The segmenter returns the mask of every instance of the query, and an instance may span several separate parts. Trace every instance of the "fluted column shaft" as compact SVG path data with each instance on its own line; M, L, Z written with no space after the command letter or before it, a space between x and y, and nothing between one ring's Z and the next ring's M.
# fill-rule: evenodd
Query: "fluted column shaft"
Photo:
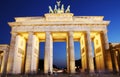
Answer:
M45 44L45 48L44 61L44 72L45 74L50 73L52 74L53 70L53 43L52 36L50 32L46 32L46 39Z
M107 63L108 61L107 57L108 58L109 55L109 61L112 65L112 57L113 55L110 56L110 52L108 52L109 48L108 38L107 33L107 29L106 31L102 31L100 34L101 41L102 45L103 52L104 64L104 68L105 70L104 71L108 70L107 71L111 70L110 64Z
M7 64L8 58L9 48L6 48L6 50L2 52L5 52L3 54L3 58L1 68L1 74L5 74L6 72Z
M10 45L10 49L8 58L7 69L7 73L10 73L10 75L13 71L13 66L14 60L15 48L16 39L17 33L12 33Z
M26 61L25 69L25 73L37 73L38 59L39 55L38 57L39 51L39 42L38 38L33 32L29 32L28 41L27 48Z
M105 44L104 42L105 46L106 51L108 48L109 50L109 45L108 40L107 31L103 31L104 40Z
M28 37L27 47L26 60L25 69L25 73L30 73L31 71L31 65L32 53L32 47L33 37L33 33L31 32L29 32Z
M68 42L68 38L67 36L66 43L66 54L67 58L66 56L67 60L67 72L70 73L70 58L69 51Z
M87 54L88 58L88 65L89 69L88 67L89 72L94 72L94 65L92 53L92 45L90 35L90 31L88 31L87 33L86 31L86 36L87 40L86 38L87 46L87 52L88 56Z
M86 33L83 33L80 38L80 42L81 52L81 58L82 68L81 72L87 71L89 67L88 62L89 64L88 60L88 58L87 54L88 56L87 46L87 42Z
M22 71L18 69L21 69L20 65L18 68L18 63L21 64L17 61L19 61L18 58L19 60L18 55L19 42L21 38L20 37L22 36L18 35L16 37L15 49L14 53L14 57L13 68L13 72L11 73L16 74L22 73L20 72ZM16 70L16 68L17 68L17 69Z
M70 64L70 73L75 73L75 63L74 50L74 43L73 32L69 32L68 35L68 44L69 52Z

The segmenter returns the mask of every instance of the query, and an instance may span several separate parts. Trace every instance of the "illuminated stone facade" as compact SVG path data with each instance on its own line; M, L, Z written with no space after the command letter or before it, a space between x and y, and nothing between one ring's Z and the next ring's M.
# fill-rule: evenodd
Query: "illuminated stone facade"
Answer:
M75 73L75 64L74 45L74 41L79 41L81 45L81 51L82 67L82 71L85 71L94 72L94 67L92 51L92 41L94 44L95 60L97 67L96 65L97 70L99 70L103 71L107 69L107 61L105 61L105 53L108 48L109 48L107 36L107 26L109 23L109 21L103 21L103 16L75 16L71 13L63 13L59 14L49 13L44 15L46 16L44 17L19 17L15 18L15 22L9 22L9 26L10 25L12 29L11 34L12 34L10 47L10 51L8 61L7 72L10 73L21 73L23 72L23 68L25 68L25 73L32 73L37 72L38 67L39 49L39 42L45 42L45 46L44 65L44 73L52 72L53 70L53 42L60 42L65 41L67 44L67 52L66 50L67 56L67 71L70 73ZM26 61L25 58L25 54L26 56ZM19 65L20 67L17 66ZM27 51L26 49L27 47Z
M52 73L53 71L53 42L66 42L66 50L67 56L66 54L67 64L67 72L70 73L75 73L75 63L74 46L74 42L76 41L80 42L81 64L82 62L82 72L95 72L95 67L97 71L102 71L100 72L109 71L113 71L112 67L111 56L110 56L108 40L107 35L107 27L110 22L111 21L105 21L103 20L104 16L74 16L74 14L70 12L70 7L69 5L65 13L62 4L62 10L59 10L59 1L58 4L58 10L56 10L56 5L54 12L49 5L49 9L50 13L45 14L44 17L17 17L15 18L15 22L11 22L7 23L10 25L11 29L11 40L9 54L7 66L7 73L17 74L24 73L28 74L29 73L37 73L38 69L39 51L39 43L41 42L45 42L44 67L44 73ZM94 51L95 60L96 68L94 64L93 58L92 51ZM92 44L94 44L94 50L92 50Z
M7 70L6 66L7 67L8 56L9 50L9 46L7 45L0 45L0 73L2 73L2 74L6 73L6 68Z
M120 74L120 43L109 43L109 47L112 59L112 65L113 71L114 73L119 72Z

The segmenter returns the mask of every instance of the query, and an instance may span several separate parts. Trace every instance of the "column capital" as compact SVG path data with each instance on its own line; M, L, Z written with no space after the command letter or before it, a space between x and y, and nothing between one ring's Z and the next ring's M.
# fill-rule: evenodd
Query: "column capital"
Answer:
M13 35L17 35L19 33L15 32L10 32L12 36Z
M50 31L46 31L46 33L52 33Z
M28 34L32 34L33 36L34 32L28 32Z
M85 33L90 34L91 31L85 31Z
M47 31L44 33L49 34L52 32Z
M47 34L45 35L50 35L52 33L49 31L44 32Z
M73 33L73 31L69 31L68 33Z
M71 31L69 33L68 31L68 36L67 39L68 37L67 41L68 39L69 41L70 37L73 37L73 32Z
M105 30L101 32L106 33L109 31Z

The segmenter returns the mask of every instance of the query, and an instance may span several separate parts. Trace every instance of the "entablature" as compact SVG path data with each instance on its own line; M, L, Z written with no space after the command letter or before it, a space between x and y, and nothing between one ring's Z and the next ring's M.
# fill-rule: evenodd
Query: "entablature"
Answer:
M7 23L12 27L13 26L34 26L38 25L36 26L40 25L38 26L44 26L42 25L46 26L50 25L48 26L57 25L62 25L60 26L65 25L63 26L70 25L68 26L72 25L76 25L74 26L79 25L106 25L106 26L111 22L109 21L105 21L103 20L104 16L74 16L74 14L72 13L47 13L42 17L43 16L31 17L15 17L15 22L11 22Z
M82 26L80 25L106 25L106 26L111 22L109 21L98 21L100 22L96 21L96 22L91 21L85 22L74 21L72 22L11 22L7 23L12 27L13 26L37 26L35 25L39 26L37 25L42 26L46 26L50 25L48 26L57 25L55 26L59 25L64 26L69 26L74 25L74 26L78 25Z
M96 25L92 26L88 25L90 26L84 26L86 25L82 26L76 25L75 27L74 25L68 26L70 25L66 26L59 26L55 25L53 26L16 26L12 27L12 32L31 32L29 31L36 32L44 32L49 31L53 32L51 31L55 32L62 31L60 32L67 31L107 31L107 27L103 25L101 26L102 25L98 26Z

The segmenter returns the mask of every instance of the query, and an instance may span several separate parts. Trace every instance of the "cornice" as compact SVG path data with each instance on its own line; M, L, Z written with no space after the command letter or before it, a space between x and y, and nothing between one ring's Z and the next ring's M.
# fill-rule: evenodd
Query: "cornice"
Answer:
M57 25L55 26L60 25L62 26L63 25L65 26L70 25L68 26L73 25L104 25L109 26L107 25L111 22L109 21L101 21L97 22L99 21L93 22L94 21L84 22L80 22L76 21L70 22L49 22L45 21L47 22L8 22L8 23L11 27L14 26L39 26L37 25L42 26L48 26Z

